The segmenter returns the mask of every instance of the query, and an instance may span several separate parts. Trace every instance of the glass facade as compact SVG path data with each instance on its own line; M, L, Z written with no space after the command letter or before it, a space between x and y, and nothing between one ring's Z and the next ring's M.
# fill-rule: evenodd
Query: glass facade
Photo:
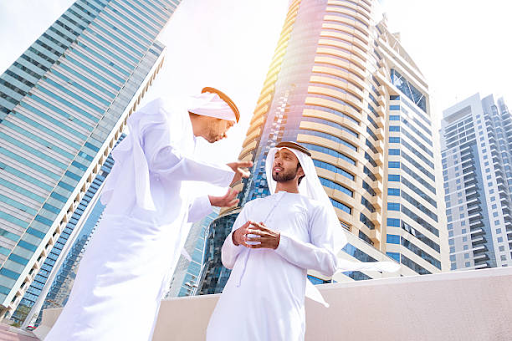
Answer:
M236 209L222 214L210 224L206 232L206 238L204 252L204 256L196 293L198 295L221 293L232 271L222 266L221 256L221 249L225 239L230 233L233 225L241 209Z
M179 260L172 278L169 290L165 297L179 297L195 295L196 288L198 283L203 262L205 247L205 241L208 231L208 227L213 220L219 215L219 208L214 208L213 212L199 222L193 224L191 228L184 247L185 251L189 254L191 260L186 259L182 254Z
M399 275L441 271L441 248L433 249L419 240L416 236L426 236L437 246L443 235L434 231L445 230L436 205L439 200L436 186L433 138L429 113L428 87L416 66L394 35L388 32L385 20L372 18L374 1L326 1L291 1L289 11L239 158L254 161L250 179L234 186L240 191L241 206L250 200L268 195L264 163L270 149L281 141L292 140L303 144L309 148L318 174L336 210L340 223L339 228L346 232L350 245L340 252L339 257L354 260L394 260L404 264ZM198 290L200 294L220 292L229 275L220 263L220 248L236 217L237 211L223 213L213 224L216 228L208 235L205 268ZM348 281L374 278L382 274L358 272L335 275L334 281ZM387 243L386 232L404 239L404 243ZM410 227L408 231L402 228L402 221Z
M99 190L113 167L114 161L110 154L102 166L100 173L94 179L56 243L53 247L38 273L20 302L11 319L17 322L23 322L27 311L32 308L37 300L44 301L41 309L63 307L67 301L79 263L79 257L83 254L85 247L101 217L104 207L99 200ZM72 246L70 250L65 249L65 245ZM124 134L119 138L118 143L124 138ZM39 313L38 322L43 314ZM52 283L48 282L51 275ZM32 314L38 314L34 310Z
M475 269L508 266L512 266L512 219L510 215L512 206L511 186L512 178L510 159L512 144L509 138L512 134L512 117L502 97L496 102L492 95L482 98L477 94L444 111L444 117L442 123L442 160L449 239L451 269Z
M173 0L132 1L78 0L37 39L0 77L0 303L3 317L12 313L48 254L56 258L58 251L51 251L81 200L122 130L126 117L134 108L163 62L164 45L155 40L180 2ZM36 281L33 287L42 286L42 282Z

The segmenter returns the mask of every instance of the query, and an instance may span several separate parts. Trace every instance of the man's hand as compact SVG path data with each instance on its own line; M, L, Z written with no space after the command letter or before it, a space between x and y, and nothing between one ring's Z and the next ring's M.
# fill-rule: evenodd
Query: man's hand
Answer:
M212 206L221 207L231 207L239 203L239 199L236 198L239 192L239 191L229 188L227 192L224 196L214 196L208 195L209 199Z
M233 232L232 236L232 240L235 245L242 245L246 247L250 247L251 245L246 244L248 229L249 225L253 222L247 221L246 223Z
M267 228L263 222L258 223L252 222L247 230L248 235L245 242L259 242L259 244L249 245L248 247L257 249L262 248L276 249L279 245L280 241L280 233Z
M252 161L238 161L236 162L228 163L227 166L229 166L235 173L231 184L233 184L239 181L243 178L248 178L250 174L250 172L242 169L243 168L252 167L253 164Z

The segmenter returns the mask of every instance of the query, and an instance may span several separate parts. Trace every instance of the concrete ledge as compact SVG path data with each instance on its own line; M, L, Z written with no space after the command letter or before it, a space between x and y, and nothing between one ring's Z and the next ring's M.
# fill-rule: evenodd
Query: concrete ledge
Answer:
M453 272L431 275L395 278L388 278L348 283L327 284L319 286L320 290L332 307L326 308L317 303L307 300L306 304L307 320L306 340L316 341L327 340L389 341L458 340L462 341L501 340L510 340L510 316L512 316L512 268L502 268L473 271ZM206 327L219 295L207 295L192 297L167 299L162 302L153 341L204 340ZM44 312L41 331L50 329L60 311L53 309ZM40 338L45 335L35 332Z

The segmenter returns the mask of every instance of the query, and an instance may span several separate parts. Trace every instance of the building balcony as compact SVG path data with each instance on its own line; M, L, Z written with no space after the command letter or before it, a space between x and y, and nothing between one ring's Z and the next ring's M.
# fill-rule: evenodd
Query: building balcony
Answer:
M481 208L477 206L476 208L472 209L468 209L468 216L471 217L475 215L476 214L478 214L483 211L482 210Z
M474 163L472 162L467 162L462 165L462 170L464 174L469 174L470 171L474 171L476 169Z
M472 159L471 159L467 161L462 163L461 168L463 169L474 165L474 163Z
M488 261L490 259L487 253L481 252L477 253L479 254L474 254L474 257L475 263L479 261ZM478 251L480 251L479 249Z
M480 269L491 268L490 264L486 262L482 262L484 263L479 263L479 264L474 266L475 271L476 269Z
M479 196L475 196L470 199L466 198L467 202L467 204L471 204L476 203L477 205L481 205L481 203L478 197Z
M466 192L466 200L469 200L467 201L478 198L479 195L478 194L475 189L474 191L473 189L473 191Z
M512 232L512 222L508 221L505 222L506 230Z
M384 138L382 133L383 131L382 129L378 129L376 135L380 140L374 142L374 145L375 147L379 153L383 153L384 147L384 143L383 145L382 139Z
M476 182L469 185L470 186L465 187L466 194L468 195L472 192L477 190L477 187Z
M482 236L479 236L479 237L472 240L472 245L475 249L478 246L487 242L486 238Z
M465 187L468 187L472 185L476 185L477 181L476 177L470 176L472 177L468 177L467 181L465 176L464 178L465 182L464 183ZM474 170L471 170L470 173L474 173Z
M483 252L488 251L487 247L485 245L481 245L479 246L474 246L472 252L473 250L473 253Z
M506 212L506 210L503 210L504 214L503 215L505 221L511 221L512 223L512 218L508 210L508 208Z
M403 341L408 340L510 340L510 323L508 317L512 315L512 306L510 302L510 284L512 280L512 268L492 268L481 270L458 271L429 275L378 279L345 283L325 284L317 286L330 306L329 309L311 300L306 299L306 321L307 325L305 341L325 340ZM186 341L204 340L206 328L211 314L220 295L205 295L191 297L167 299L162 302L154 334L153 341ZM42 325L33 332L41 339L44 338L60 313L60 309L46 309L43 314ZM475 267L481 267L487 264L483 263Z
M478 219L470 219L469 223L471 231L472 229L483 227L484 225L482 221L483 220L476 218Z
M476 258L479 258L476 256L481 256L483 254L487 255L484 253L489 251L486 245L482 245L473 249L473 253Z
M484 230L480 228L474 230L470 230L472 231L470 232L472 237L473 237L485 234ZM483 224L482 225L483 227Z
M382 207L382 200L381 196L377 195L374 196L373 195L369 201L374 206L376 210L380 210Z
M468 217L471 223L471 220L472 222L474 218L478 218L476 219L481 220L483 217L478 210L477 212L475 212L469 215Z

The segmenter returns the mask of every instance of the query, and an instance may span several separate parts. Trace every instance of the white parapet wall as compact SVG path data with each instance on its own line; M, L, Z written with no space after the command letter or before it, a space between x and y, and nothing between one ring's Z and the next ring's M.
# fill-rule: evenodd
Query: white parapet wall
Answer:
M347 283L326 284L319 287L326 300L330 303L330 308L325 308L320 304L307 300L306 306L307 318L306 341L338 340L349 341L353 340L362 341L434 340L439 341L458 340L463 341L512 340L512 268L500 268L409 277L380 279ZM162 302L153 341L187 341L204 340L206 327L219 295L207 295L192 297L167 299ZM60 310L51 309L44 312L42 324L35 332L38 337L43 338L56 320ZM138 313L134 303L134 313Z

